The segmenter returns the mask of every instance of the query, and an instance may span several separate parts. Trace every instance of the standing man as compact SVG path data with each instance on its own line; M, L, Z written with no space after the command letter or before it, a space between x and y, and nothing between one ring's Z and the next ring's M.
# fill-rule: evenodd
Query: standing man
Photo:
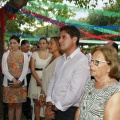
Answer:
M64 53L57 61L56 65L55 70L48 86L46 102L47 102L47 107L45 113L47 118L55 118L55 120L74 120L75 113L79 105L80 100L82 96L86 83L90 80L90 76L88 60L86 56L82 53L78 47L79 43L80 33L78 29L74 26L65 26L61 28L60 29L60 37L59 41L60 45L60 48Z
M23 112L27 119L31 119L32 120L32 113L31 102L30 98L27 97L27 101L24 103L23 104ZM30 50L30 44L28 40L22 40L21 45L21 51L27 53L28 55L29 61L27 62L30 62L30 57L31 59L32 52L28 51ZM27 76L27 93L28 91L29 85L31 77L31 73L30 68L28 68L28 72L26 78Z

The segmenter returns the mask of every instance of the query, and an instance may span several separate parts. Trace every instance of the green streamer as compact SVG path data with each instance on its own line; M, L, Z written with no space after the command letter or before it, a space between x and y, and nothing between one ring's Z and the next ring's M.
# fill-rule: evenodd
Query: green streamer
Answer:
M81 11L86 12L84 11L91 13L99 14L105 16L107 16L112 17L110 16L116 17L120 17L120 13L114 12L105 11L101 10L87 9L73 6L69 6L65 4L64 5L60 4L52 3L54 2L50 2L46 1L48 2L44 2L37 0L38 1L34 0L36 1L29 1L30 4L35 6L38 7L42 7L40 6L45 7L46 7L54 9L62 10L65 9L72 10L78 12L80 11L83 12Z
M62 22L67 23L76 24L83 25L87 28L89 28L89 26L94 26L92 25L81 23L76 20L67 19L67 18L57 15L56 17L53 13L50 13L46 11L40 10L40 9L29 6L23 8L25 9L36 13L37 10L37 14L40 14L49 18L55 19ZM93 29L97 31L110 34L114 34L118 35L120 33L115 31L114 31L102 28L94 27Z

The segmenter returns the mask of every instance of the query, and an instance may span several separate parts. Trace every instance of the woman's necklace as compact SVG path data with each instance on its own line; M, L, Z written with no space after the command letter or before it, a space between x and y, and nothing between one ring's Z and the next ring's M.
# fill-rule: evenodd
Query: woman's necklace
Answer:
M108 85L111 80L110 78L109 80L104 87L108 86Z
M109 80L106 84L100 83L96 85L95 84L95 88L101 89L104 88L109 85L109 84L111 80L110 78Z

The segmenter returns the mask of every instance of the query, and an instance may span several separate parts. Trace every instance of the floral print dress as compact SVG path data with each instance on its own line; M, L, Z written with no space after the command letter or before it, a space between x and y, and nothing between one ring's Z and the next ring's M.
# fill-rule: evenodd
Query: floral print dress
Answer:
M8 103L21 103L26 101L27 94L26 89L26 87L24 86L13 88L15 87L8 86L7 87L3 87L3 102ZM8 69L10 74L15 78L19 78L21 76L23 68L24 62L24 55L22 54L20 54L20 56L16 58L14 58L9 54L7 59Z

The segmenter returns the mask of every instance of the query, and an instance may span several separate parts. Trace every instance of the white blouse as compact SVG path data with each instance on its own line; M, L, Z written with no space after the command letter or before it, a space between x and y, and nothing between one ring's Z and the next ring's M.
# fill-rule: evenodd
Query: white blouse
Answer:
M3 86L8 86L7 82L9 81L7 80L8 78L11 82L14 77L14 76L11 75L8 70L7 59L10 52L6 52L3 54L2 61L2 72L4 75L3 82ZM19 76L19 80L22 82L24 79L25 81L24 80L25 84L24 83L25 87L27 84L26 77L28 70L28 55L26 53L22 53L24 54L24 63L22 73L20 77Z

